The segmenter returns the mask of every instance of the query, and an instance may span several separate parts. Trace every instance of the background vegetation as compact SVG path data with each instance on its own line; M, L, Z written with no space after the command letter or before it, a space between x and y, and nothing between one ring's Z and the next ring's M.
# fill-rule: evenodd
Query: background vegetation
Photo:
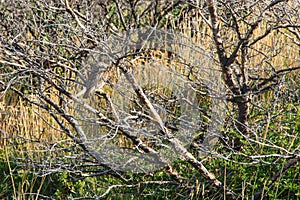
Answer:
M70 0L24 1L1 1L0 8L0 153L0 198L15 199L210 199L300 199L300 194L300 93L299 84L300 4L295 1L163 1L82 1ZM179 142L167 137L169 132L175 131L165 123L158 125L166 127L161 134L152 138L132 135L133 131L142 129L143 125L135 121L128 127L118 125L118 117L136 117L138 112L145 114L142 118L145 124L152 120L151 104L161 116L159 108L163 107L170 112L167 119L177 121L180 115L170 88L159 89L166 79L158 76L157 85L144 85L141 91L130 89L134 84L129 82L130 74L139 82L149 73L152 77L156 72L142 68L153 69L163 65L195 90L199 101L198 107L203 125L186 152L182 150ZM84 100L78 95L89 79L91 65L107 56L103 54L106 47L103 42L119 34L146 27L175 31L192 41L191 53L178 55L161 48L134 48L129 52L123 49L118 58L109 61L105 69L108 79L101 91L94 91ZM95 140L89 140L91 130L111 135L109 141L133 152L139 150L144 153L160 151L163 145L157 141L163 139L163 144L173 146L180 156L169 164L158 156L153 158L164 164L161 168L147 173L118 171L106 162L114 153L108 152L104 159L96 152L104 143L102 138L98 146L92 146ZM193 52L200 51L206 56L198 58L205 67L222 74L224 90L213 93L208 86L216 81L204 75L193 61ZM225 102L226 114L218 127L221 134L214 135L209 132L209 123L213 115L211 109L214 99L221 99ZM144 93L150 101L150 106L141 100ZM91 60L91 54L101 57ZM124 67L127 62L135 68ZM154 46L159 44L154 38ZM124 106L123 101L130 102Z

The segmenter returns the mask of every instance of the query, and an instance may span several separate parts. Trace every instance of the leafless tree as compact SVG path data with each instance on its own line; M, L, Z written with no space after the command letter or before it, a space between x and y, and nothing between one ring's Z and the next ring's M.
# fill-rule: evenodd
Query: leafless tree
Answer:
M297 49L300 42L299 2L278 0L270 1L200 1L72 1L16 1L3 2L0 14L0 78L1 102L7 107L23 102L32 107L32 113L44 122L50 134L62 136L56 139L51 137L42 140L44 129L28 136L13 134L13 128L2 129L5 140L35 143L40 145L35 152L20 160L40 175L45 175L61 171L69 171L81 177L112 175L123 180L125 171L148 172L162 167L175 181L158 181L152 184L176 184L184 186L185 180L172 166L173 157L178 158L188 163L210 183L217 190L223 190L225 197L232 199L242 198L242 194L234 191L203 164L202 156L211 156L237 163L230 155L240 155L251 163L264 162L267 158L286 159L287 163L280 172L271 177L269 185L273 184L286 171L298 162L300 157L297 148L285 148L272 142L261 129L270 124L272 107L267 109L263 124L255 124L256 117L251 117L251 110L264 110L256 99L270 90L278 97L285 83L284 79L287 74L300 69ZM266 154L248 155L244 149L265 146L281 152L277 154ZM106 196L112 189L120 187L135 188L135 184L111 185L101 197ZM254 196L257 200L265 195L263 189L257 191ZM227 109L227 117L219 111ZM9 121L6 117L2 123L3 127ZM220 73L224 82L217 82ZM291 55L284 55L289 49ZM38 152L42 152L36 161ZM232 129L235 134L229 134Z

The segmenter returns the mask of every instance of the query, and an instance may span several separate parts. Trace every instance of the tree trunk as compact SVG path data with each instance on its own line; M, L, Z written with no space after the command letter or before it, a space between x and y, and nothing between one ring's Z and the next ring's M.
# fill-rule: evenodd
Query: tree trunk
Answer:
M236 102L238 109L238 116L237 120L236 125L238 131L243 137L248 136L249 133L248 128L249 112L250 102L250 98L246 96L238 99L238 101ZM240 138L236 138L234 141L234 149L236 150L240 150L243 144L242 143Z

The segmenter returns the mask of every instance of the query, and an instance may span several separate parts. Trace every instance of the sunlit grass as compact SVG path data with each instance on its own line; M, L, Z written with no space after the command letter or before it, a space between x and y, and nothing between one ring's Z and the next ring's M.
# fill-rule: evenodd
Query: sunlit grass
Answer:
M20 161L32 160L41 162L51 155L51 148L53 144L63 142L68 139L48 112L34 105L30 105L13 93L9 91L0 101L1 118L0 122L1 134L1 156L4 156L4 162L11 164L20 163ZM295 66L299 64L299 47L290 40L286 32L274 32L267 37L255 44L249 51L249 56L246 64L249 75L267 77L277 70ZM269 140L290 150L298 148L299 140L295 139L300 136L292 131L295 125L299 127L299 113L295 113L289 118L288 109L281 104L274 104L275 99L278 98L278 90L266 92L255 97L252 102L265 110L275 105L274 112L281 111L274 119L268 121L267 125L263 126L262 137ZM154 76L152 69L156 68L158 74L161 66L186 78L190 69L185 62L205 59L201 57L196 57L179 48L175 50L182 53L183 57L177 58L171 57L167 52L156 50L133 59L133 73L138 81L143 82L146 77ZM34 183L29 183L26 179L26 174L18 173L16 165L9 165L4 170L8 173L5 180L10 180L11 186L2 190L8 190L17 199L26 199L25 193L39 193L45 181L35 182L36 178L32 179ZM185 20L180 27L173 27L174 29L181 30L183 35L190 39L203 49L212 49L213 47L210 29L197 14L195 21ZM242 171L241 176L245 176L243 188L249 193L265 184L266 180L259 180L265 166L259 169L250 168L248 172L233 164L226 166L227 172L235 169L238 175ZM168 97L172 94L172 87L175 82L168 82L174 74L165 71L160 76L152 77L155 85L148 84L144 85L145 91L149 93L154 92L158 95L164 95ZM102 89L111 96L116 104L116 108L123 108L128 111L133 109L132 100L116 95L117 91L109 85ZM209 75L197 70L189 77L193 80L211 81ZM95 103L96 96L90 103L102 112L107 112L107 102L102 99ZM118 136L115 144L132 148L133 144L124 136ZM68 78L75 79L75 75L63 68L55 68L54 72ZM218 63L209 59L202 63L203 69L213 67L218 70ZM229 46L237 40L236 33L226 33L229 37L225 44ZM51 99L58 104L60 100L57 90L50 90L49 94ZM112 73L113 83L117 83L122 74L115 69ZM254 125L264 120L266 113L262 113L261 117L257 116L249 123ZM75 94L83 88L70 84L68 91ZM218 160L208 163L213 171L222 162ZM261 24L260 28L255 31L254 38L263 33L265 24ZM237 183L231 182L226 182L238 190L242 187L236 184L243 182L237 177ZM294 79L299 72L295 71L286 75L286 80ZM290 102L290 107L294 107L299 110L298 102ZM131 92L131 97L136 96L128 84L126 90ZM72 36L71 41L79 45L78 38ZM230 179L233 175L225 173L224 179ZM278 183L277 187L285 187L283 181ZM300 82L296 81L291 86L296 88ZM69 109L70 114L76 113L76 110ZM187 175L192 172L183 167ZM285 136L295 134L295 137L285 138ZM196 33L192 30L196 23ZM297 189L293 182L290 186ZM246 27L241 27L242 31L246 31ZM223 171L217 171L221 177ZM38 188L34 188L35 184L40 184ZM258 114L257 109L251 114ZM277 195L283 192L278 189ZM63 51L63 47L55 51ZM61 181L68 181L63 177ZM261 147L261 152L266 149ZM295 182L300 178L295 177ZM202 101L210 101L209 98ZM284 90L290 88L283 88L282 95ZM212 57L217 58L214 53ZM271 172L267 171L269 177ZM93 137L93 133L88 136Z

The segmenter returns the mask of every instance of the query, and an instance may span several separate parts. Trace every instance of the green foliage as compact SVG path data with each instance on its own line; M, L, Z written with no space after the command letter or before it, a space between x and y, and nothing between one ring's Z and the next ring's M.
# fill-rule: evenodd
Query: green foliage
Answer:
M91 177L83 178L79 174L68 172L61 172L53 173L44 177L41 177L31 172L21 168L14 156L13 149L4 145L0 152L0 198L14 198L15 196L26 199L30 197L24 193L38 194L57 199L69 199L83 197L95 198L104 194L110 186L116 185L103 198L108 199L182 199L182 197L187 197L191 199L223 199L223 191L215 191L211 190L209 182L200 174L186 162L179 160L175 161L172 166L182 178L183 182L179 182L167 173L164 168L151 174L137 174L129 173L119 176L105 175L97 177ZM249 156L278 154L285 155L285 153L273 147L259 144L251 143L247 140L244 140L245 145L239 154L232 154L232 152L221 145L216 148L216 152L226 157L226 160L208 155L199 159L203 159L203 164L230 188L240 195L244 195L245 199L251 199L254 194L258 191L263 190L267 197L273 199L300 199L300 165L296 164L283 173L279 179L272 183L271 179L283 168L290 159L274 157L260 158L256 160ZM273 144L293 152L295 150L299 149L300 140L299 139L300 119L299 88L292 94L284 94L275 105L280 111L273 111L268 130L266 139ZM228 136L233 138L238 137L244 139L235 129L229 129ZM255 120L264 112L258 111L252 111L251 119ZM202 98L201 105L209 107L209 101ZM158 184L159 181L170 181L170 183L162 184ZM190 151L197 156L197 148ZM263 135L263 131L257 133ZM16 140L13 144L17 144Z
M66 157L77 153L78 146L71 147L63 142L58 143L51 141L55 137L47 128L59 129L53 118L46 118L52 110L45 114L40 111L38 118L31 117L38 112L32 109L24 113L25 108L30 108L30 103L23 103L16 112L25 116L22 122L16 125L10 119L4 122L0 121L0 125L6 125L7 130L3 130L7 135L2 136L2 126L0 126L1 139L0 144L0 199L32 199L44 196L56 199L91 198L101 197L107 199L224 199L224 191L215 191L207 180L193 167L187 162L179 159L172 163L172 168L181 177L180 181L170 174L163 168L151 174L122 173L98 175L92 173L98 171L100 166L91 166L87 172L74 160L70 161ZM95 4L85 8L79 2L73 5L76 15L87 29L81 30L71 14L67 13L63 7L52 5L48 7L40 2L12 3L1 1L0 10L1 28L11 33L6 35L6 31L1 31L0 47L7 45L6 41L14 41L26 47L25 51L19 46L12 46L14 51L0 52L0 60L12 62L23 66L29 66L27 71L44 69L54 77L64 77L56 84L67 85L64 81L74 80L75 72L68 69L73 66L80 71L82 62L87 53L86 49L94 49L93 40L102 42L103 28L100 20L107 21L121 31L131 27L135 28L150 25L177 29L186 28L193 29L200 23L204 37L206 48L212 52L211 35L207 33L204 22L197 22L192 6L180 3L170 8L171 12L167 13L168 5L151 13L151 5L145 9L138 5L140 0L119 12L117 6L118 1L108 1L105 9L106 17L96 10L104 9ZM252 102L253 108L249 123L256 128L246 139L236 130L234 122L224 126L225 143L218 143L213 150L213 155L201 156L197 148L191 147L190 151L220 180L227 186L245 199L252 199L255 193L262 190L268 199L300 199L300 167L299 162L288 169L272 183L272 178L283 169L292 158L283 158L290 155L286 152L294 152L300 149L300 105L299 72L286 76L286 89L266 92L260 95ZM164 100L161 95L165 95L169 100L172 96L172 89L154 90L150 86L143 91L150 97L151 102L160 103L173 113L173 117L167 120L171 121L182 115L179 103ZM200 89L199 93L196 94L201 112L201 119L205 124L195 140L200 140L207 130L207 125L210 121L211 100L204 89ZM21 73L13 87L28 96L35 94L39 79L30 73ZM60 161L62 167L42 177L38 170L33 167L29 169L25 167L27 160L42 161L46 159ZM2 81L10 83L15 77L11 75L14 70L23 71L15 67L0 63L0 72L6 75L0 81L3 87ZM14 107L22 99L9 89L5 94L2 104ZM40 149L27 145L27 142L19 141L18 136L28 138L34 145L40 142L47 146L46 153L37 153L34 157L30 153L34 151L39 152ZM237 137L245 144L239 153L229 148ZM223 21L229 20L227 31L233 29L235 20L230 16L233 10L225 13ZM134 19L130 9L137 10L136 15L145 12L141 19ZM121 136L116 138L116 143L127 143L128 138ZM290 65L292 61L288 61L278 55L277 59L284 65ZM272 46L262 44L259 48L260 54L264 54L264 48L272 49ZM276 57L265 57L262 61L273 67L271 61ZM229 43L234 41L232 31L225 34ZM51 146L57 146L61 148L52 154L47 151ZM255 55L249 54L249 58L261 62L254 47ZM74 171L65 170L64 166L66 162L74 166ZM150 19L153 14L162 14L159 22L156 18ZM39 129L35 129L36 124L42 124L42 120L47 125ZM280 38L272 38L268 40L277 45ZM291 52L280 47L280 53L287 54ZM121 14L128 27L124 27L120 19ZM245 64L251 66L256 66L256 61ZM248 11L240 15L248 18ZM0 120L4 120L4 115L1 111ZM11 115L9 119L22 117ZM8 52L12 55L3 60ZM39 96L34 102L40 103ZM44 90L52 90L51 85ZM145 60L140 62L141 66L145 64ZM17 27L25 23L26 27ZM197 8L195 12L203 13ZM29 62L30 58L34 58L33 62ZM280 155L264 157L264 155ZM257 64L258 72L261 65ZM100 109L106 110L106 105ZM88 8L95 8L91 12ZM248 27L239 27L243 30ZM62 95L57 93L56 98ZM79 13L86 17L80 17ZM183 25L183 21L189 22ZM153 91L159 91L153 95ZM2 141L11 141L7 143Z

